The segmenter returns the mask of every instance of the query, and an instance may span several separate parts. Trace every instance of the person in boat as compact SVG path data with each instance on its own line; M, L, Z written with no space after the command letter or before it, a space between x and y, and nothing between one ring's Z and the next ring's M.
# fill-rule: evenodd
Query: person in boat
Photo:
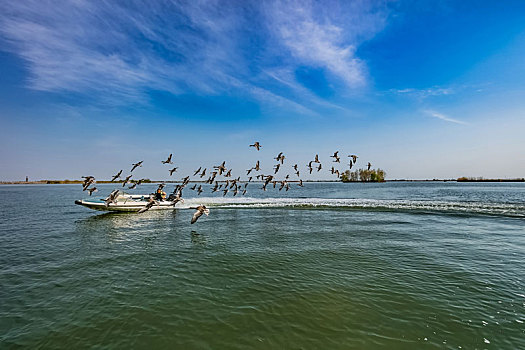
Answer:
M156 191L155 195L155 199L158 200L165 200L166 196L166 193L160 188L159 187Z

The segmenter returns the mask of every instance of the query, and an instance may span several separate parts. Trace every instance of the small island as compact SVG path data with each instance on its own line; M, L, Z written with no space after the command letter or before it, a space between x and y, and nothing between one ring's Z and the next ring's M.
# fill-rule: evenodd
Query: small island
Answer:
M346 183L347 182L385 182L386 173L384 170L377 168L379 169L358 169L352 172L353 171L348 170L342 173L341 177L341 181Z

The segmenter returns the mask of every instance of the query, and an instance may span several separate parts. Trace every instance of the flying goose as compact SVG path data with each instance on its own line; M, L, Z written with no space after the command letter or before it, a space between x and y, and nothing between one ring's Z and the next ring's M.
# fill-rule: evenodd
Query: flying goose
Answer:
M194 224L204 213L207 217L209 214L209 209L205 208L207 207L203 205L199 205L198 207L193 207L190 209L196 209L196 211L193 215L192 219L191 220L191 224Z
M150 197L148 203L138 211L138 213L142 213L150 209L153 205L157 204L158 206L158 202L152 197Z
M129 179L130 180L132 176L131 174L125 178L123 182L122 187L125 187L126 184L129 183Z
M111 182L115 181L118 177L119 179L121 175L123 170L120 170L116 175L115 174L111 180Z
M108 197L105 198L105 203L106 207L111 203L115 203L117 202L117 198L119 193L119 190L117 189L115 190L113 190Z
M170 154L167 159L166 161L162 161L162 164L173 164L172 160L171 160L172 158L172 154Z
M254 142L254 144L248 146L251 147L255 147L257 151L259 151L261 147L259 143L260 142Z
M141 161L137 163L133 163L132 166L133 166L130 172L131 172L137 168L138 167L142 167L142 165L143 161Z

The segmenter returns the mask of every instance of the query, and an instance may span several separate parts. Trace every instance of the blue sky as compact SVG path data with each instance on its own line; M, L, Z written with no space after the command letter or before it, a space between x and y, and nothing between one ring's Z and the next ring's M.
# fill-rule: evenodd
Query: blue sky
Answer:
M360 154L359 167L369 162L387 171L388 178L453 178L461 176L525 177L525 1L106 1L6 1L0 3L0 162L0 180L74 178L89 174L105 179L136 161L145 160L140 176L167 180L169 176L159 161L173 152L180 177L202 165L209 166L225 161L239 174L259 158L268 173L276 154L283 150L290 164L297 163L302 167L318 153L327 166L334 151ZM257 153L247 145L259 140L264 148ZM324 171L304 179L333 178Z

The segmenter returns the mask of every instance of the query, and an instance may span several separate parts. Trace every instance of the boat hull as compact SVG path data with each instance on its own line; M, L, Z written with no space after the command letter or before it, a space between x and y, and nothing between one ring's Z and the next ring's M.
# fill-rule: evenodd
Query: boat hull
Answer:
M127 212L136 212L143 208L148 202L146 201L136 201L132 200L126 201L119 201L116 203L110 203L106 205L103 199L96 200L95 199L91 200L76 200L75 204L83 206L95 210L104 211ZM174 209L175 205L170 201L159 201L158 205L154 205L148 210L165 210Z

